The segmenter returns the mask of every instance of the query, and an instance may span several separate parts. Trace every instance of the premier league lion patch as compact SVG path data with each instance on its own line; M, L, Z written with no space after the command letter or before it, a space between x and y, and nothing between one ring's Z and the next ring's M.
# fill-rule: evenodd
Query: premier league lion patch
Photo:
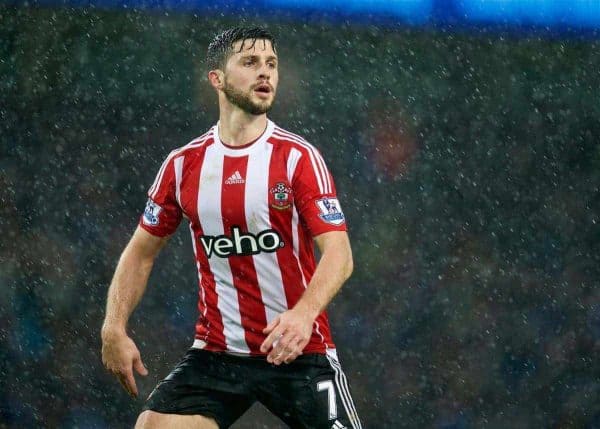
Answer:
M320 212L319 217L324 221L330 224L337 226L341 225L345 222L345 218L343 213L340 207L339 202L337 198L323 198L316 201L318 207Z
M162 210L162 208L151 199L148 199L145 209L143 217L143 223L150 226L157 226L159 223L159 215Z

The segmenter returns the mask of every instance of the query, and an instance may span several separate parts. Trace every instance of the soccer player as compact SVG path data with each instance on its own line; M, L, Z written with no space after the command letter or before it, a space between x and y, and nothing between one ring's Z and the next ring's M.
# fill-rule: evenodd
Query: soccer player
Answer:
M217 35L208 47L208 80L218 95L220 119L208 132L168 155L148 192L148 200L139 225L119 260L108 294L106 315L102 330L102 357L105 366L115 375L131 395L138 396L133 373L148 374L135 344L126 331L127 320L144 292L154 260L184 216L188 220L199 277L199 313L193 345L169 375L157 385L148 398L135 428L227 428L258 400L292 428L362 428L332 341L325 308L354 269L344 216L337 199L333 180L320 153L302 138L275 125L265 116L273 104L278 84L278 60L274 37L262 28L234 28ZM316 265L312 240L320 248L321 258Z

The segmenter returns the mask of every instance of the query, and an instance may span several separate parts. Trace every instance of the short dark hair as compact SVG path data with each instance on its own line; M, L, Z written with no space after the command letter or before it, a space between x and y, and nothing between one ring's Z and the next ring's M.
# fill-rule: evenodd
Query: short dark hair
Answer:
M208 48L206 63L209 70L219 69L224 70L227 61L233 52L233 46L236 41L249 39L252 39L252 47L258 39L271 41L274 52L276 43L273 34L261 27L234 27L221 32L214 37Z

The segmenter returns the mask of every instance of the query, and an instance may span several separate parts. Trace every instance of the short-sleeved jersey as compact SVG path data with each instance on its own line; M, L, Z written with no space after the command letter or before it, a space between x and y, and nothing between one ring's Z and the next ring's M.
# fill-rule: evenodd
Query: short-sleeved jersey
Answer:
M139 225L154 236L167 236L174 232L184 216L188 220L199 278L199 316L196 326L194 347L210 350L256 355L262 355L259 349L266 336L261 332L276 316L293 307L300 298L310 281L316 266L313 248L313 237L326 232L346 230L345 219L336 196L334 182L320 153L302 138L280 128L270 121L260 139L248 145L234 148L220 141L217 124L201 137L170 153L162 165L148 193L149 199ZM312 336L303 353L325 353L326 349L335 347L332 340L327 316L324 311L315 321Z

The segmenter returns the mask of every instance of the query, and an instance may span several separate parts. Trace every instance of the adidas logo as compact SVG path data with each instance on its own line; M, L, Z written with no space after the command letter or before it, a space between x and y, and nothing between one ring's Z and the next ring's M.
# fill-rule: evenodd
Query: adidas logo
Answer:
M244 178L242 177L240 173L236 169L236 172L227 179L225 180L225 184L244 184L245 182Z
M339 421L340 420L335 420L335 421L331 429L346 429L348 428Z

